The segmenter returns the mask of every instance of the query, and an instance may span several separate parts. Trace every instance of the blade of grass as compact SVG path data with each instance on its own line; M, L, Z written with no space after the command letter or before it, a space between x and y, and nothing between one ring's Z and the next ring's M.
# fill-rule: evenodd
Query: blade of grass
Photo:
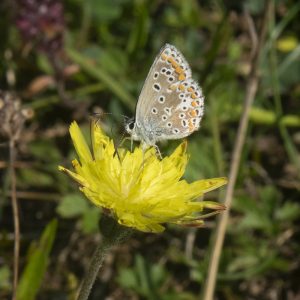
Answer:
M104 90L105 86L101 83L95 83L97 84L92 84L81 87L70 92L66 92L67 96L74 99L75 98L79 100L79 101L84 100L84 96L99 92ZM24 106L25 107L29 107L35 110L40 109L49 105L50 104L59 103L60 99L57 94L50 96L41 98L37 98L37 99ZM82 97L81 100L77 98Z
M299 154L295 146L292 141L284 123L281 122L282 117L283 113L282 107L282 103L279 84L279 75L278 62L276 50L274 46L273 39L271 42L272 47L270 53L270 63L272 84L274 97L275 109L277 120L279 120L278 124L281 137L284 143L285 148L290 161L294 164L298 171L298 174L300 174L300 163ZM297 57L300 53L300 46L295 49L291 54L287 59L290 59L284 64L289 64L293 62L295 58L295 54ZM272 17L270 21L270 30L274 33L275 27L275 8L273 4L272 9ZM283 69L285 66L283 64Z
M91 76L105 84L107 88L109 88L125 105L131 109L134 109L135 105L135 100L130 93L111 76L108 72L98 65L96 65L93 63L86 57L79 52L75 50L68 48L66 52L70 59L71 59L76 63L87 73Z
M57 222L58 221L54 220L49 223L45 229L37 246L32 251L27 264L23 272L18 286L17 295L17 300L31 300L35 299L42 282L44 273L45 274L47 267L50 252L52 248L56 233L57 226Z
M210 119L210 125L212 133L213 139L213 144L215 160L217 165L218 171L218 175L220 176L224 176L225 172L225 168L224 163L222 146L221 144L220 129L218 115L216 110L216 106L215 101L211 101L210 105L211 107L211 111L209 119Z
M278 74L279 76L287 70L290 66L292 64L300 57L300 45L299 45L287 56L279 66L278 69Z
M215 291L217 277L220 258L226 232L233 196L236 181L240 164L242 152L246 137L249 119L249 113L256 94L259 79L258 76L258 71L259 61L265 40L266 31L272 3L272 0L268 0L265 7L265 11L258 43L253 52L253 56L251 62L251 69L247 84L243 112L241 117L235 142L230 167L229 179L225 197L224 203L227 208L220 217L214 239L207 278L202 299L207 300L213 299ZM254 23L249 14L245 13L246 20L248 21L249 27L251 32L255 32Z
M262 59L264 59L267 55L270 50L273 46L273 43L277 40L284 30L292 20L296 17L300 10L300 2L296 2L292 8L287 11L280 22L275 26L274 27L271 33L270 39L267 41L264 47L262 54Z

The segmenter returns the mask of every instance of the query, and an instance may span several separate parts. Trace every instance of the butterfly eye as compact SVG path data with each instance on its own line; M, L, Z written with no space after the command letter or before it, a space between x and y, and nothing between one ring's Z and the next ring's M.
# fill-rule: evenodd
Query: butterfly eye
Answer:
M126 131L131 134L135 127L135 121L131 119L130 122L129 120L125 127Z

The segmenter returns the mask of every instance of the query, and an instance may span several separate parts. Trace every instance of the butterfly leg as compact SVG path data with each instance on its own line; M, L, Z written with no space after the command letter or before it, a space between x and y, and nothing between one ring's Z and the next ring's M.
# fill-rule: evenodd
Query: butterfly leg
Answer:
M162 160L162 156L158 146L156 144L152 144L154 145L150 145L155 148L157 156ZM143 154L148 147L149 149L149 145L145 143L142 142L142 146L143 152Z
M130 140L131 142L131 152L133 152L133 138L131 136Z
M120 161L120 156L118 150L118 146L119 148L120 144L116 144L114 140L113 142L115 150L113 156L114 158L116 154L118 158Z
M129 137L124 137L119 141L117 141L119 142L115 144L115 151L113 155L114 157L117 153L117 149L123 145L125 141L130 139L131 141L133 140ZM133 148L131 144L131 153ZM119 155L118 156L119 158Z

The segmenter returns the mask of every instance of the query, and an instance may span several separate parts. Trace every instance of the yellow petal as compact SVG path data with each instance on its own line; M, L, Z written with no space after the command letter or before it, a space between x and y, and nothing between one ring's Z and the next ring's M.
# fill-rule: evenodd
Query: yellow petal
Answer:
M101 128L98 124L95 119L92 119L91 124L91 137L92 147L95 160L96 159L101 159L103 156L104 147L106 147L109 142L109 138L105 135L104 134Z
M73 141L74 146L79 157L81 163L92 160L92 156L88 146L84 138L80 129L79 128L77 123L73 121L70 127L70 131L71 137Z
M194 201L205 193L224 185L228 181L224 178L217 178L200 180L190 184L182 179L188 160L186 152L187 145L186 141L180 144L171 155L161 159L157 157L155 148L151 147L146 150L141 146L135 148L133 152L120 148L116 152L114 143L103 132L97 122L92 121L91 128L91 136L93 157L77 124L74 121L69 129L80 161L73 160L74 173L62 167L59 168L70 176L81 185L80 189L91 202L97 206L108 209L113 217L122 225L135 228L145 232L163 232L165 223L174 223L186 226L199 226L203 224L203 219L224 209L224 205L210 201ZM203 209L209 209L208 213Z
M66 173L81 185L86 186L88 186L88 182L81 176L80 175L73 172L61 166L60 166L57 168L61 171L62 171Z
M218 188L226 184L227 184L227 179L224 177L220 177L222 178L215 178L199 180L190 184L193 188L193 189L197 189L202 191L202 193L206 193L213 190Z

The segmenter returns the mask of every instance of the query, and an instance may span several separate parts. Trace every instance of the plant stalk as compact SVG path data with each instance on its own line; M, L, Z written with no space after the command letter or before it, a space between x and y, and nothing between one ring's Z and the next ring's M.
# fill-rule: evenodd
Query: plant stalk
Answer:
M87 300L90 294L95 281L99 271L102 266L106 256L111 248L115 245L119 244L124 238L130 235L131 230L124 227L121 228L115 233L113 238L103 238L102 243L98 245L95 251L91 260L89 268L82 283L80 288L79 293L77 300Z

